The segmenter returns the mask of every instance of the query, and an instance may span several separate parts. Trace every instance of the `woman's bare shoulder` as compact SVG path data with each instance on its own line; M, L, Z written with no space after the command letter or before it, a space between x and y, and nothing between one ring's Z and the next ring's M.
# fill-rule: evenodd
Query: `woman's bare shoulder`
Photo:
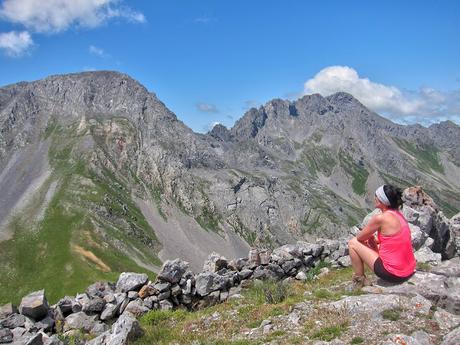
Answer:
M371 220L373 224L374 223L376 224L380 224L384 221L385 217L384 219L384 213L380 213L375 215L374 215Z
M398 225L400 222L398 216L394 212L390 211L387 211L381 214L382 218L382 223L392 225Z

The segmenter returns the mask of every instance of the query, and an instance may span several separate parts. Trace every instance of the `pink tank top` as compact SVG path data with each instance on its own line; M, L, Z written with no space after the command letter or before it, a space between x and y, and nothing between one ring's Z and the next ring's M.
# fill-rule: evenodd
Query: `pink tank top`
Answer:
M400 223L400 231L394 235L388 236L382 235L379 230L378 237L380 243L379 250L379 255L386 270L398 277L409 277L415 270L416 263L411 242L411 234L409 226L403 215L399 211L391 210L387 210L398 216Z

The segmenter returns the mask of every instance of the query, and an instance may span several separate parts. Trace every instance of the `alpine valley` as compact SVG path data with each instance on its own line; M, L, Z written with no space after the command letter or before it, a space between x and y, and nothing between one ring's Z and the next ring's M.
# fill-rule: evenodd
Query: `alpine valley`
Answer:
M54 302L66 294L75 294L97 280L114 280L124 271L151 273L159 270L163 261L178 257L189 262L197 271L212 250L230 258L246 256L250 247L271 248L305 239L346 237L351 226L358 224L371 208L374 190L383 183L393 183L401 188L420 184L450 218L460 211L460 126L448 121L426 127L398 125L368 109L350 94L340 92L324 98L320 94L307 95L295 101L275 99L258 108L249 109L230 129L218 124L207 134L195 133L180 121L156 96L129 76L116 72L101 71L55 76L33 82L23 82L0 88L0 286L0 303L16 302L29 292L45 288L50 301Z

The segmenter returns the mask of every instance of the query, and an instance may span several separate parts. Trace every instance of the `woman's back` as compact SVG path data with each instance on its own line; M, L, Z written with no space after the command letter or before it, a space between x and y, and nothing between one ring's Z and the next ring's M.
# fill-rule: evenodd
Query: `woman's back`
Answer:
M380 230L381 234L387 236L391 236L398 233L401 229L401 228L404 224L400 219L399 215L395 212L391 212L387 211L382 214L382 224Z
M400 277L405 277L410 275L414 272L416 263L412 248L410 228L404 217L399 211L393 210L388 210L384 213L391 213L394 219L394 221L386 216L388 222L384 222L382 229L378 231L378 236L380 244L379 251L379 255L385 268L389 272Z

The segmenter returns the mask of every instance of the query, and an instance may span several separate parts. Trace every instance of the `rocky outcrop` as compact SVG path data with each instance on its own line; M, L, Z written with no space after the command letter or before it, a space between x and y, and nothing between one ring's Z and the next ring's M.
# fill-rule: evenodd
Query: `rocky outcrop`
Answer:
M403 198L404 203L403 212L406 218L411 224L411 229L413 240L414 248L418 249L424 245L426 246L417 258L419 262L426 262L433 261L438 262L442 259L449 259L460 253L460 247L458 247L458 229L455 216L450 220L446 217L436 204L431 197L426 194L420 186L404 189Z

